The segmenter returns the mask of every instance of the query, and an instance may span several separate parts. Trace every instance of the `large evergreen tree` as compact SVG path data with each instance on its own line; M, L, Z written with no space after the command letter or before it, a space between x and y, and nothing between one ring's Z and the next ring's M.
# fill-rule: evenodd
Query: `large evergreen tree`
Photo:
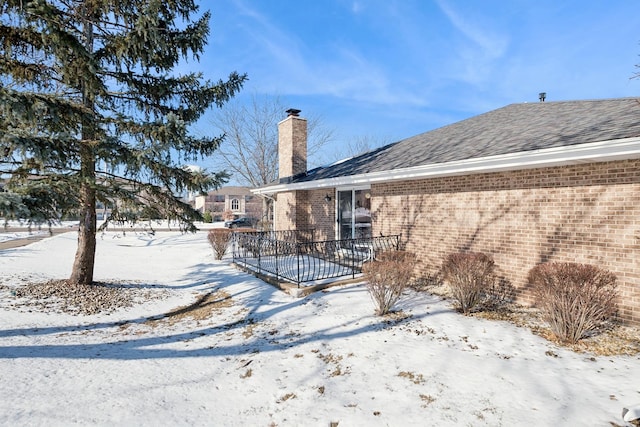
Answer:
M200 14L198 6L190 0L4 0L0 4L0 178L4 178L4 199L13 199L12 206L26 207L30 217L41 221L59 218L70 211L79 215L78 245L70 282L87 285L92 283L96 243L96 203L148 205L162 212L163 217L179 220L191 229L199 214L177 196L185 191L201 192L220 185L227 178L225 173L209 174L194 171L181 165L212 154L220 144L221 137L194 137L188 129L211 105L221 106L241 88L246 76L232 73L226 81L210 82L197 73L176 74L175 69L186 61L197 61L203 51L209 31L209 12Z

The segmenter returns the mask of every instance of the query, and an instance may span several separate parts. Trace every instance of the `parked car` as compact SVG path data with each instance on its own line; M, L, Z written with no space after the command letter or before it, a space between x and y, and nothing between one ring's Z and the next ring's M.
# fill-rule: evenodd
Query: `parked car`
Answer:
M242 217L244 218L240 218L224 222L224 226L227 228L238 228L245 227L252 228L254 224L254 221L250 218Z

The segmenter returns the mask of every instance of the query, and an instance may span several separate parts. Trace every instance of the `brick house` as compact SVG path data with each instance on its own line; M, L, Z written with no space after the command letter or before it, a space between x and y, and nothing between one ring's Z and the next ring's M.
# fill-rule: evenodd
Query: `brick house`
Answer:
M196 209L203 213L208 211L212 214L214 221L220 221L224 219L225 214L230 215L236 218L243 217L260 218L262 210L262 199L251 192L249 187L235 186L225 186L217 190L209 192L206 196L202 195L195 196L193 201L195 210Z
M328 239L399 234L406 249L418 254L417 275L435 274L447 253L469 250L484 252L493 255L503 280L515 287L522 302L529 302L526 278L528 271L537 264L549 261L590 263L608 269L617 275L621 296L619 317L631 323L640 324L640 141L640 103L635 98L514 104L412 137L328 166L306 171L306 120L298 116L299 110L288 110L289 116L279 124L280 179L253 192L275 198L275 230L314 228L319 239Z

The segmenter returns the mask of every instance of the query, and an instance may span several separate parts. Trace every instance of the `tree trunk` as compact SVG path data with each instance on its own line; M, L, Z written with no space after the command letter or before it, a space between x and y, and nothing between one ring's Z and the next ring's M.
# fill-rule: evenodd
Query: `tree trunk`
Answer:
M89 119L83 119L82 124L80 147L80 205L80 216L78 238L78 245L70 279L71 283L82 285L92 285L93 279L96 244L96 192L95 188L96 178L96 159L93 147L96 135L93 122ZM88 111L94 112L95 106L93 95L86 82L82 86L82 102ZM84 43L88 52L93 52L93 25L87 18L84 23ZM86 3L85 18L92 15Z
M273 200L266 197L262 197L262 215L261 222L265 231L270 231L274 230L273 223L273 216L271 212L273 204Z
M95 181L95 159L93 155L91 147L83 145L81 149L82 164L81 171L81 177L83 181L81 186L80 193L81 205L78 238L78 245L71 275L70 282L82 285L91 285L93 281L93 276L95 260L96 240L96 205L95 190L93 184Z

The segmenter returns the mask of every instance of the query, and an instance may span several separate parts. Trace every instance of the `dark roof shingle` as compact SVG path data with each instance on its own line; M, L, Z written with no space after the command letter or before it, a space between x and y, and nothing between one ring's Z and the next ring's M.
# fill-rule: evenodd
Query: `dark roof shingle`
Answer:
M568 101L512 104L465 120L414 136L336 164L311 170L305 176L297 177L291 182L301 182L376 172L513 153L633 137L640 137L640 104L635 97L585 101Z

